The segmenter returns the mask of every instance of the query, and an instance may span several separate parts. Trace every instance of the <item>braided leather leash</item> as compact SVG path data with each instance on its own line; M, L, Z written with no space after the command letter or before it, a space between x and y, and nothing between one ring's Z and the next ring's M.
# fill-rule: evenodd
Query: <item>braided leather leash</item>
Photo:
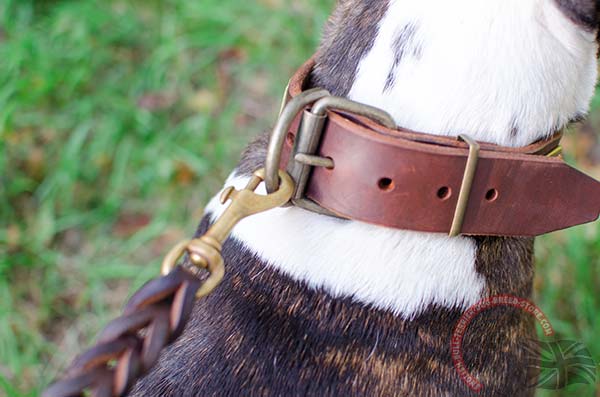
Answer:
M132 297L126 306L123 315L110 323L100 334L97 344L74 360L64 379L51 386L43 393L43 397L58 397L83 396L86 389L93 396L101 397L121 396L126 394L137 379L149 370L157 361L161 351L180 335L191 314L196 293L202 283L196 276L179 266L167 275L149 282Z
M243 218L284 205L290 200L294 190L294 183L288 174L280 171L280 188L272 194L260 195L253 192L264 179L264 170L258 170L253 176L245 189L239 191L232 188L225 189L221 197L222 204L231 199L231 203L203 237L180 243L172 249L163 262L162 270L163 276L149 282L133 295L125 307L123 315L114 320L101 332L97 344L76 358L63 379L56 382L43 392L42 397L75 397L82 396L104 397L125 396L139 378L149 371L157 362L161 352L181 335L190 317L196 299L210 294L219 284L224 276L224 265L221 253L221 245L229 235L233 227ZM195 268L189 269L176 265L186 252ZM199 279L199 270L206 270L210 275L204 280Z

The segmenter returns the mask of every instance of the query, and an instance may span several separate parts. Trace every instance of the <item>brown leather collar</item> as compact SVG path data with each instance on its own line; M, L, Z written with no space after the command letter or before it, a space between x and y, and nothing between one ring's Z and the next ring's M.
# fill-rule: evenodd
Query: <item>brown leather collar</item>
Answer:
M561 135L521 148L512 148L479 142L480 149L477 156L475 144L470 145L455 139L399 129L391 129L371 120L348 112L328 111L316 152L307 154L333 159L334 168L314 167L302 192L304 205L307 199L336 216L394 228L418 231L469 235L534 236L597 220L600 213L600 182L568 166L561 158L547 156L559 147ZM301 111L289 129L282 153L281 168L290 170L294 166L289 154L298 149L297 136L303 115ZM305 90L314 62L312 58L301 67L291 80L288 91L288 100L298 96ZM473 172L471 178L466 171L470 168ZM477 166L467 167L468 162Z

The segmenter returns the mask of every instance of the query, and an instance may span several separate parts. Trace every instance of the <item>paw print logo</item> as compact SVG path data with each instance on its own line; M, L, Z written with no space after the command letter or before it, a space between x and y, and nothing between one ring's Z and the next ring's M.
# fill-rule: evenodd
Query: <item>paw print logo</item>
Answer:
M531 387L549 390L558 390L574 384L595 384L597 375L597 366L590 352L585 345L579 342L564 340L559 341L530 341L524 345L529 369L533 375L530 383Z

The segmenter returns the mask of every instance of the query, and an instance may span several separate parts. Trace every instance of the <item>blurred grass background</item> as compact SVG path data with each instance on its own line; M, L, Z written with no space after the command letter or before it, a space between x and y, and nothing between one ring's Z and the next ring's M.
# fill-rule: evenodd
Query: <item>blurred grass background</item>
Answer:
M219 188L249 138L272 125L283 89L293 70L314 51L333 1L137 0L0 0L0 396L33 396L63 368L74 354L89 344L96 333L120 308L129 294L158 273L161 257L173 243L191 234L202 213L202 205ZM537 301L551 319L561 338L585 342L600 363L600 227L598 223L543 237L538 243ZM593 112L589 120L565 139L568 160L600 178L600 114ZM600 396L596 386L575 386L559 395ZM600 109L600 96L595 99L593 109Z

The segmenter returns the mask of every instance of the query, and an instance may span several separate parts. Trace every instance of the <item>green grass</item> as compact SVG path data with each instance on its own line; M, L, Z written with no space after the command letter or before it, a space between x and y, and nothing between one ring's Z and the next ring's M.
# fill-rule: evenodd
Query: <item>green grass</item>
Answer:
M65 366L73 354L89 344L96 332L118 311L128 294L158 273L160 258L172 244L191 233L200 218L203 204L220 186L248 139L273 123L282 89L294 69L313 52L332 2L267 0L253 2L213 0L59 1L5 0L0 1L0 395L33 396ZM600 226L592 225L544 238L539 242L538 302L552 320L561 337L585 342L600 362L600 261ZM594 395L593 387L574 388L582 395Z

